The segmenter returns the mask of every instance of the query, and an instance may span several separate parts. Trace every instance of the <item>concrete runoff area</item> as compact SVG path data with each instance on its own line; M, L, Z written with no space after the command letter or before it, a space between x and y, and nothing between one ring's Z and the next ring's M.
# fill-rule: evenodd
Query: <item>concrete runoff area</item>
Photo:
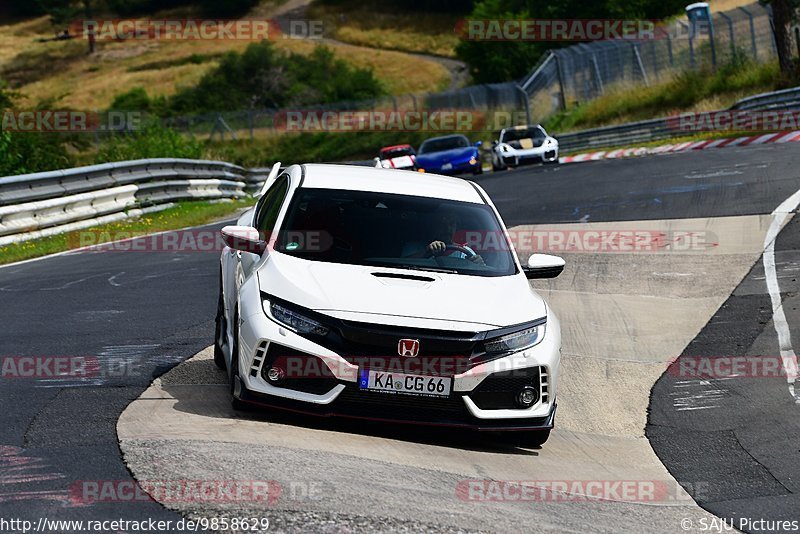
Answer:
M276 503L161 501L165 506L189 515L259 516L271 518L271 531L321 530L500 531L536 523L538 530L567 532L635 530L645 532L681 531L683 519L712 521L714 517L697 506L662 465L643 436L650 389L669 364L698 333L760 257L770 216L752 216L527 226L513 227L510 232L643 230L673 235L675 231L703 232L715 237L713 245L680 250L561 252L568 264L560 278L533 282L562 321L563 354L555 432L541 449L529 450L510 447L498 435L304 417L291 414L237 413L231 408L225 373L214 368L210 347L158 379L121 414L117 427L123 457L137 480L275 480L283 490ZM565 492L555 481L652 482L659 488L657 499L616 499L611 491L608 501L586 498L571 485ZM490 502L465 496L459 489L473 481L528 481L551 488L537 498ZM530 250L518 250L523 262Z

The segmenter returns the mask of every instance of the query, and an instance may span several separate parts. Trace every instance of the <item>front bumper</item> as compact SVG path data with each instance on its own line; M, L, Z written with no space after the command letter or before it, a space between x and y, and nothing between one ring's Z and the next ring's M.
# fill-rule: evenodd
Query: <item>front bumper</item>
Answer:
M241 401L261 406L327 417L342 417L415 424L459 427L480 430L527 430L552 428L555 416L558 373L560 365L560 329L557 317L549 311L545 336L539 344L526 350L468 368L456 365L442 365L441 373L419 372L415 374L446 376L452 378L452 389L448 397L431 397L379 392L358 388L359 369L371 366L369 359L347 358L278 324L266 316L257 298L248 303L242 300L242 323L240 327L240 382L235 394ZM533 387L539 393L536 401L530 408L518 408L513 401L520 388ZM268 381L268 370L273 367L289 371L279 382ZM397 332L401 339L407 329ZM423 347L428 340L422 339Z
M409 424L427 426L441 426L483 431L512 431L553 429L554 425L556 404L552 404L548 413L543 416L515 419L479 419L472 416L466 408L461 397L450 398L442 402L420 402L416 399L428 399L424 397L393 395L361 391L354 385L346 385L331 404L314 404L252 391L242 386L238 399L256 407L284 410L305 415L366 420L380 422Z
M418 163L418 167L423 168L426 172L445 175L453 175L465 173L473 173L478 172L481 168L481 163L478 159L473 165L468 161L460 163L452 163L452 167L448 168L441 166L422 165Z
M534 163L547 162L555 162L558 158L558 146L543 146L526 150L512 149L506 152L498 151L497 154L505 166L516 166Z

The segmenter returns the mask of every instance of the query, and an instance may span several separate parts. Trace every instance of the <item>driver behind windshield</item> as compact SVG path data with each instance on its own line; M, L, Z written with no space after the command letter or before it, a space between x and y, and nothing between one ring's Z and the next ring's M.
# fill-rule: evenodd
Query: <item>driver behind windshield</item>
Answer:
M409 258L417 258L447 256L469 260L480 265L485 265L483 258L464 243L455 242L458 225L458 217L453 213L445 212L439 216L433 235L433 240L420 249L419 244L409 243L404 247L403 256Z

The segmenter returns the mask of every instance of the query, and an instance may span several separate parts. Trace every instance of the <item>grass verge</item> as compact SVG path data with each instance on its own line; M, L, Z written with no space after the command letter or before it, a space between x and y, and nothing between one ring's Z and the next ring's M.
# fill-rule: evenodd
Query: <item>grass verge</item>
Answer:
M607 91L604 95L589 102L571 107L555 115L546 121L545 128L560 133L673 115L684 112L712 111L727 108L738 100L746 96L779 88L781 79L777 62L758 64L748 59L740 57L712 72L701 70L684 72L665 82L649 86L619 87Z
M455 48L460 40L454 30L459 19L464 17L467 13L437 12L426 10L414 11L385 0L350 0L322 1L318 0L310 6L307 16L311 19L322 20L325 28L333 28L329 35L340 41L361 46L448 57L455 57Z
M254 200L248 198L225 202L195 201L180 202L176 206L144 216L70 232L0 247L0 264L6 264L79 248L82 234L92 233L92 244L106 242L124 238L206 224L224 218L252 205Z

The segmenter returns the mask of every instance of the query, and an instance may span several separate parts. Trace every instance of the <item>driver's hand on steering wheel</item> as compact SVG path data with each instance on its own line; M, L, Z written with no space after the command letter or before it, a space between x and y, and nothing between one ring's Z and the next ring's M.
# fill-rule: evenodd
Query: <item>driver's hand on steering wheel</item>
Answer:
M447 247L446 243L437 240L432 242L426 247L426 251L430 254L434 256L438 256L444 253Z

